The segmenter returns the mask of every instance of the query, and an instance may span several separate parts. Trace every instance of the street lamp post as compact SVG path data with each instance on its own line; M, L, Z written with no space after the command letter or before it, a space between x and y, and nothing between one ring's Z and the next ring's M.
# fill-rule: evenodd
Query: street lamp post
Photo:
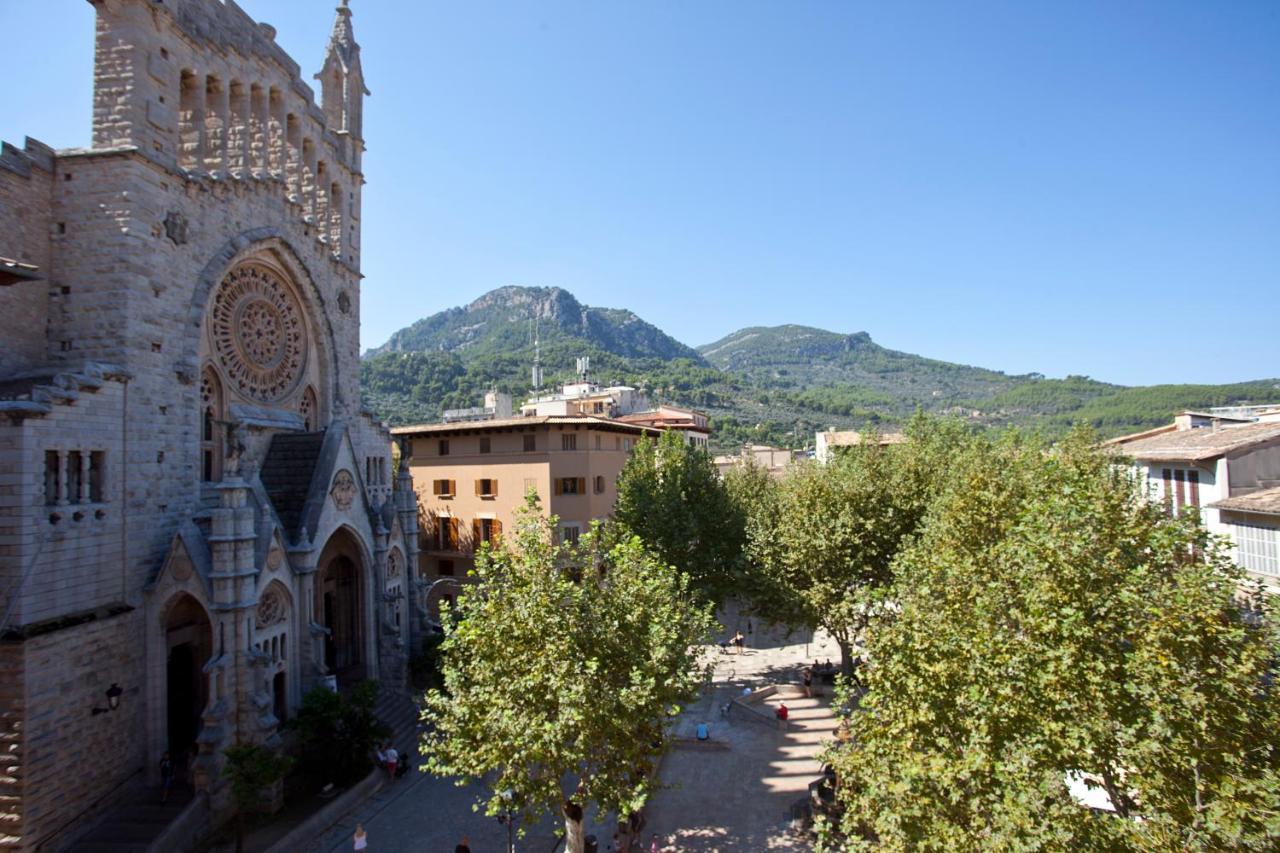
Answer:
M507 853L515 853L513 835L513 827L512 800L515 793L510 789L502 791L500 795L506 806L505 820L507 831Z

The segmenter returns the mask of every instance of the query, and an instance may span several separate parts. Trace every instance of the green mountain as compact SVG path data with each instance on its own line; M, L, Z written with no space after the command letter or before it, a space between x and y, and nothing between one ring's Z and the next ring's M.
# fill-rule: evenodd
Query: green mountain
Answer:
M535 331L543 345L556 350L562 343L630 359L656 358L666 360L684 358L701 362L698 353L627 310L582 306L572 294L560 288L533 288L509 286L489 292L467 306L449 309L417 322L393 334L387 343L366 353L366 357L388 352L452 352L482 355L528 351L531 366Z
M573 378L575 358L589 355L595 379L632 385L647 390L655 400L698 408L711 415L718 447L729 447L748 441L797 446L811 442L814 429L894 427L918 409L963 417L979 427L1032 426L1057 435L1078 421L1091 423L1107 436L1164 424L1178 410L1219 405L1280 402L1280 380L1263 380L1227 385L1173 385L1127 388L1077 376L1051 380L1038 374L1015 375L884 349L865 332L848 335L797 325L747 328L694 351L626 310L582 306L570 293L557 288L504 287L486 294L469 305L440 312L395 333L385 345L367 352L361 368L365 404L391 423L436 421L443 409L473 406L492 387L520 399L528 394L536 329L547 387Z
M1011 376L995 371L941 361L887 349L875 343L865 331L847 336L805 326L788 325L743 329L697 350L713 366L743 377L756 387L799 390L837 386L854 386L895 398L908 398L923 405L988 397L1011 389L1035 377ZM1112 387L1098 383L1099 390Z

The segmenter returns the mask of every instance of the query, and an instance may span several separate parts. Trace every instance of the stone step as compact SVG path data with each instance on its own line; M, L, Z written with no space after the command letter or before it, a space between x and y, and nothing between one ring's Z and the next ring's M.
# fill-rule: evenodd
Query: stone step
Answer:
M192 799L192 793L184 788L171 790L168 802L159 803L159 790L147 789L139 792L137 799L121 805L83 838L69 847L70 853L124 853L128 851L144 851L181 812Z

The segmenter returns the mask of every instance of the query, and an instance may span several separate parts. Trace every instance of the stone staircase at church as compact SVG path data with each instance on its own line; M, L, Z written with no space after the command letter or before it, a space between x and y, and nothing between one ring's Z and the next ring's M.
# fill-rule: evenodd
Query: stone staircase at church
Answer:
M417 739L418 709L408 694L398 690L384 689L380 692L375 711L376 716L393 731L392 742L401 755L409 755L416 763L418 754Z
M175 785L166 803L161 803L159 789L139 788L136 797L117 808L92 830L68 848L69 853L144 853L187 805L192 799L192 792L184 786Z

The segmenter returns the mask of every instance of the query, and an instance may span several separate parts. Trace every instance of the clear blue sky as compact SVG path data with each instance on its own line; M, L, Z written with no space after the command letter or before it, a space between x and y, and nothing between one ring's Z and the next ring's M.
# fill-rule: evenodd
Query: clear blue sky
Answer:
M688 344L707 343L744 326L800 323L846 332L864 330L889 347L1014 372L1081 373L1124 384L1280 377L1280 2L853 2L849 0L650 0L626 3L591 0L352 0L369 88L364 233L363 346L377 345L410 321L508 284L562 286L588 304L629 308ZM22 57L9 65L0 105L0 137L18 143L26 133L61 147L88 143L93 13L85 0L0 1L0 29ZM318 69L336 3L319 0L241 0L244 9L278 26L279 40L309 74Z

